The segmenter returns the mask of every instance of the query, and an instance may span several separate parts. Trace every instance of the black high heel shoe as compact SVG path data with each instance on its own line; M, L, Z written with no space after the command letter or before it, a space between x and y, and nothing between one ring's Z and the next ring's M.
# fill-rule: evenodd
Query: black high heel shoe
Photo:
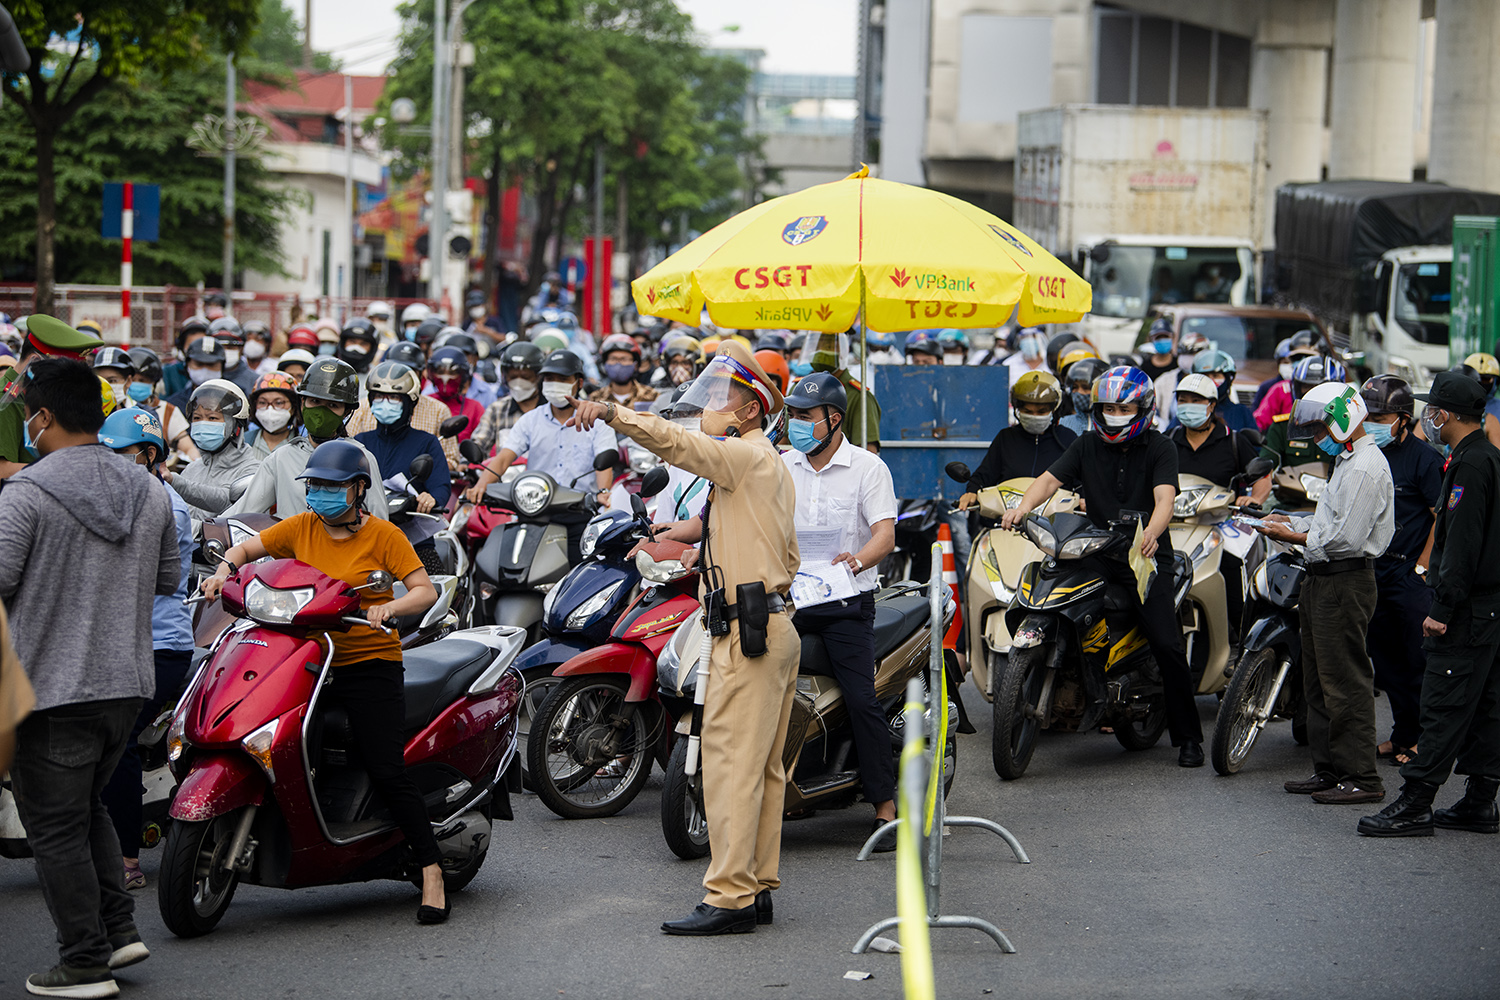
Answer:
M447 899L442 909L426 905L419 905L417 916L417 922L421 925L434 925L446 922L451 912L451 899Z

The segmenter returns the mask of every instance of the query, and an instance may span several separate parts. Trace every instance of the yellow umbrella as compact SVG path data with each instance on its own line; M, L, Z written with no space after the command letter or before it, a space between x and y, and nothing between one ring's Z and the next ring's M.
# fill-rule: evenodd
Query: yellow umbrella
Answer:
M1082 278L1028 237L1000 219L958 199L927 189L873 178L863 169L842 180L817 186L759 204L707 232L631 283L639 312L697 325L705 305L713 322L723 328L784 328L828 332L848 331L863 308L866 326L886 333L938 327L999 327L1016 307L1021 325L1077 321L1091 306L1091 288Z

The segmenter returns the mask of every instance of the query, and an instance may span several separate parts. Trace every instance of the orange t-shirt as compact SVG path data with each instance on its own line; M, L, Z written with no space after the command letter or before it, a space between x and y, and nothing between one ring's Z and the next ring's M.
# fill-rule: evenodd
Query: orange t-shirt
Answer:
M259 538L273 558L295 558L353 587L365 585L371 572L384 569L400 581L424 566L400 528L381 518L367 517L362 527L351 538L339 539L332 538L316 513L306 512L287 519L261 532ZM347 633L334 634L335 651L332 663L335 667L364 660L379 659L399 662L402 658L400 642L396 637L362 625L351 625ZM391 591L377 593L367 589L359 592L361 610L395 599Z

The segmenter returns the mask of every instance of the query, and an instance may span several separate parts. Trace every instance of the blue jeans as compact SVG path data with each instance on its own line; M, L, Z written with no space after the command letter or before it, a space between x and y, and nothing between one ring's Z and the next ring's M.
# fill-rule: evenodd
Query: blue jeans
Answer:
M108 937L134 931L133 899L124 887L120 843L100 795L119 762L144 700L133 698L65 705L35 713L18 727L18 746L11 774L19 815L26 828L45 899L57 931L62 963L74 966L105 966L112 952Z

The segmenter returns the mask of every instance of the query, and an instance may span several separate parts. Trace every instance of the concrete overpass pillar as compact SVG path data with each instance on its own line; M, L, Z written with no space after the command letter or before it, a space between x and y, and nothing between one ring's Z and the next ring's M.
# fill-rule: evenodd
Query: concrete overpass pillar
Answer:
M1330 179L1357 178L1410 181L1414 163L1414 127L1420 0L1339 0L1336 5L1332 90L1332 139L1329 158Z
M1252 66L1250 107L1269 111L1265 226L1262 247L1274 246L1274 195L1279 184L1296 181L1317 181L1321 176L1323 148L1323 127L1327 87L1328 47L1333 37L1330 10L1295 0L1273 0L1267 5L1256 35Z
M1500 193L1500 66L1496 66L1496 53L1500 51L1500 10L1492 0L1438 0L1436 7L1436 51L1428 177L1458 186Z

